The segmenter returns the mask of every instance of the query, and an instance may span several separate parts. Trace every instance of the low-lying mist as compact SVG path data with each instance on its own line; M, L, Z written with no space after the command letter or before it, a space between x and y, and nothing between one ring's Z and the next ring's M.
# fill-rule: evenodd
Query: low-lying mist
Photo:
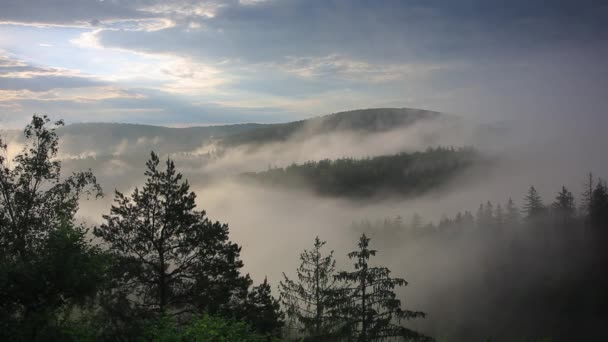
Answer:
M592 171L601 177L608 175L608 156L602 151L603 129L585 124L576 126L544 120L480 125L463 119L443 118L378 133L339 132L304 138L295 135L288 141L259 145L247 145L225 148L211 142L195 149L174 150L162 157L174 159L179 171L185 175L197 195L198 209L205 209L210 219L229 223L232 240L241 245L245 268L257 284L266 276L276 286L283 272L293 276L301 250L310 248L315 236L327 241L328 248L334 250L340 268L351 267L345 253L354 249L359 231L353 228L353 223L369 220L400 217L407 222L416 212L427 221L437 222L444 215L451 217L464 210L474 211L481 202L505 203L510 197L519 205L529 185L534 185L547 202L551 202L563 184L576 195L580 194L586 173ZM236 176L241 173L314 160L348 157L359 158L421 150L431 146L472 146L492 162L469 169L448 183L415 198L375 197L368 200L351 201L345 198L320 196L306 189L280 189L241 182ZM489 312L485 298L490 298L483 288L485 260L493 258L496 251L481 238L427 239L399 241L400 235L385 239L380 232L368 232L372 238L372 246L380 251L375 261L389 267L395 276L404 277L410 284L402 292L405 307L428 312L428 319L413 324L430 333L462 331L467 329L470 322ZM101 223L101 215L108 212L115 189L128 194L143 182L144 163L154 146L163 142L148 139L137 152L121 153L121 141L117 141L112 155L99 155L94 151L63 156L65 172L91 167L106 193L104 199L82 202L79 216L90 225ZM62 144L78 144L73 140L66 140ZM490 326L483 334L499 328Z

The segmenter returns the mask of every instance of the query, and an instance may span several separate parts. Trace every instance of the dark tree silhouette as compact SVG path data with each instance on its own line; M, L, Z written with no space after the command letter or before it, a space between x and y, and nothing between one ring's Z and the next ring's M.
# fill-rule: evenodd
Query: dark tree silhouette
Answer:
M559 223L565 226L571 222L574 217L576 213L576 209L573 196L571 192L567 190L563 185L561 191L557 195L554 202L552 203L551 208L554 215L557 219Z
M404 286L408 284L403 278L391 278L389 269L385 267L374 267L369 264L370 258L376 255L376 251L369 248L369 240L364 233L360 238L357 250L349 253L348 257L355 260L355 270L350 272L344 271L339 273L335 278L348 284L343 293L348 302L342 309L342 315L347 323L344 332L353 340L364 342L383 340L394 337L400 337L413 341L431 341L432 339L398 324L403 320L425 317L425 313L421 312L405 310L401 308L401 302L397 297L394 290L397 286Z
M248 294L240 315L241 318L252 326L256 333L270 337L281 337L281 329L284 325L284 313L281 311L280 302L272 296L270 284L268 282L266 277L263 282L258 286L254 286Z
M595 185L593 174L590 172L586 181L583 186L583 191L581 196L580 211L583 216L589 215L589 211Z
M176 170L174 162L168 159L165 172L158 169L159 159L153 152L147 164L146 183L140 191L137 187L129 197L116 190L115 202L108 215L104 215L105 223L94 229L94 234L104 240L117 262L116 292L131 294L135 307L148 313L160 313L172 315L201 310L214 314L229 311L235 298L243 299L250 284L250 277L239 274L243 264L239 257L241 248L229 240L228 225L210 221L205 212L196 210L195 194L189 190L189 185Z
M422 152L406 153L362 159L342 158L344 159L312 161L301 164L293 164L284 168L274 168L266 171L246 173L242 175L243 179L254 181L267 186L302 186L310 188L322 195L359 198L365 198L384 192L404 195L408 196L421 194L446 182L456 175L474 164L479 158L475 150L467 148L457 149L441 148L430 148Z
M531 186L528 191L526 197L524 198L524 202L523 211L526 215L526 219L532 219L538 217L544 213L545 207L540 196L534 186Z
M61 163L56 159L58 151L58 139L55 129L64 123L58 121L53 128L49 128L50 120L45 116L33 116L31 123L25 127L24 134L26 145L20 153L11 160L6 159L7 144L0 138L0 148L4 155L0 154L0 338L8 340L32 340L43 337L61 339L55 326L56 316L60 310L82 302L96 292L104 274L103 257L99 250L88 245L85 238L86 230L81 226L77 226L72 223L82 196L102 196L101 189L90 171L79 172L62 179L61 174Z
M600 179L597 183L592 193L591 200L589 204L589 221L592 229L597 241L598 249L604 251L603 255L608 261L608 252L605 251L605 247L608 240L608 188L605 182Z

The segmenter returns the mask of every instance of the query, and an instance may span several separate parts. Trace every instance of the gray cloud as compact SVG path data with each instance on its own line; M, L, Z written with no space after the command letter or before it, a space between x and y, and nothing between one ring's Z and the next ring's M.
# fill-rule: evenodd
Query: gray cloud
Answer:
M31 65L9 57L0 55L0 90L27 90L35 92L42 92L59 88L74 88L89 87L107 85L107 83L88 77L76 75L74 72L53 68L42 67Z
M150 16L128 6L128 1L78 0L4 0L0 6L0 21L29 24L66 25L84 25L88 24L93 25L98 24L102 20L146 18Z
M24 89L36 92L41 92L59 88L75 88L99 86L107 83L99 81L93 79L82 77L58 76L35 76L37 77L25 78L0 78L0 90L20 90Z
M608 14L608 8L590 1L574 2L561 1L549 7L538 1L510 1L508 7L485 1L469 1L465 3L430 1L383 1L379 2L351 1L286 0L263 2L255 6L246 6L233 2L218 8L213 17L192 15L182 18L175 27L145 34L108 31L100 33L103 44L126 47L146 51L180 52L205 58L234 58L252 61L273 60L286 56L314 56L321 57L335 53L382 62L410 60L434 60L477 57L495 58L505 54L512 56L514 52L566 40L593 39L606 36L606 26L601 14ZM196 29L190 28L193 23L201 26Z
M605 78L594 76L605 74L605 51L602 47L608 32L604 17L608 16L608 6L593 0L548 2L539 0L502 2L475 0L463 2L430 0L396 1L329 1L325 0L207 1L174 0L100 1L55 0L54 1L6 1L0 4L0 20L23 23L72 24L91 22L102 29L86 34L96 38L101 47L178 56L216 68L215 80L231 80L216 87L224 93L214 99L212 94L204 100L215 113L234 105L235 110L212 121L262 121L282 114L305 116L358 107L387 106L407 106L504 118L517 113L528 114L572 111L572 108L605 108L599 89L605 88ZM129 106L144 107L155 101L154 108L173 113L175 119L190 120L210 116L199 110L192 99L157 92L158 99L114 99L107 102L129 101ZM39 91L52 88L94 85L95 80L54 78L12 81L3 85L3 89L25 88ZM157 123L169 121L150 115L136 118ZM238 115L236 107L254 116ZM222 104L214 108L213 101ZM205 89L194 89L205 94ZM187 81L188 75L179 75Z

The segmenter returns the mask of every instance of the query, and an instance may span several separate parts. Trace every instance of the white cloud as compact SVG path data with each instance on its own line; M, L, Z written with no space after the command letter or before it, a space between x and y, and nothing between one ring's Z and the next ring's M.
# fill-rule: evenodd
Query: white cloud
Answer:
M159 2L149 6L142 7L138 10L164 16L195 17L212 18L216 16L218 10L227 4L218 1L192 2L186 1L178 1L168 2Z
M221 70L214 66L196 62L192 60L183 58L175 58L174 60L160 66L161 71L170 78L170 82L162 89L168 92L174 93L193 94L204 91L214 91L218 86L223 85L231 81L231 77L223 73Z
M99 43L98 33L102 31L102 29L96 29L96 30L84 32L80 34L77 38L70 40L70 43L80 47L85 48L101 49L104 47Z

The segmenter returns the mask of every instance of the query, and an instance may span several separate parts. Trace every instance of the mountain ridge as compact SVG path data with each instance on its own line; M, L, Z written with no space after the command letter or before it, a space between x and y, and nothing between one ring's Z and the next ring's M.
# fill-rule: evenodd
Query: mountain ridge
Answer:
M438 118L443 114L432 111L408 108L373 108L340 112L286 123L264 124L252 123L209 126L181 127L171 127L126 123L76 123L59 128L58 133L65 143L63 151L69 155L81 155L91 151L98 151L97 155L130 153L143 150L154 150L161 154L189 150L196 150L205 145L212 144L227 148L243 145L251 145L258 146L274 142L282 142L294 138L304 139L321 134L329 134L339 131L351 131L363 134L372 134L410 125L418 121Z

